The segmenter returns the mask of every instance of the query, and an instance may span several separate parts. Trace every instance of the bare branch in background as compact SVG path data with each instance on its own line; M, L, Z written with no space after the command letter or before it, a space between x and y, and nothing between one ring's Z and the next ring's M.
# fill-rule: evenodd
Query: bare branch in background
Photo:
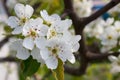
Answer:
M7 62L17 62L16 58L14 57L6 57L4 58L0 58L0 63Z
M106 54L97 54L93 53L88 50L86 45L85 42L83 31L86 25L94 20L99 17L107 11L114 7L115 6L119 3L120 3L120 0L112 0L106 5L102 8L94 13L90 16L85 18L79 18L75 12L74 13L73 4L73 0L64 0L64 3L65 7L64 12L67 12L69 17L72 19L75 30L76 35L81 35L82 38L80 42L79 42L81 46L80 45L79 53L80 61L79 59L80 64L81 65L77 68L70 67L65 65L65 72L66 72L73 75L80 76L78 75L83 75L85 72L87 68L88 64L89 63L91 62L89 61L95 60L99 59L98 60L108 59L106 58L110 55L116 55L120 54L116 52L117 53L108 54L110 53Z

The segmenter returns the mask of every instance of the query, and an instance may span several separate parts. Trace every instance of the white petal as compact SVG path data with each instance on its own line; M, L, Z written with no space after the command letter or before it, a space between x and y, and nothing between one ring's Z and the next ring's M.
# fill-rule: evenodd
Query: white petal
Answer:
M31 52L31 54L34 60L35 58L38 62L43 63L44 63L44 61L41 56L40 53L40 49L36 48L34 48Z
M32 21L27 21L29 22L25 23L25 25L24 25L22 34L25 36L29 35L28 31L29 33L30 31L31 26L30 23Z
M72 20L68 19L67 19L63 21L62 22L63 26L61 27L65 27L67 30L72 24Z
M41 18L37 18L33 20L32 24L33 26L38 25L43 23L43 20Z
M46 49L42 49L41 51L40 49L40 53L41 57L45 60L48 59L48 58L50 55L49 51Z
M59 53L58 55L60 59L64 62L67 60L65 59L67 59L65 54L63 53Z
M36 38L35 41L36 46L40 49L41 49L45 48L46 44L46 39L43 37L39 37L41 38Z
M40 10L41 17L46 21L48 21L48 16L49 18L47 11L45 10L41 11Z
M25 17L30 18L32 15L34 11L34 10L30 5L26 5L25 8Z
M12 34L18 34L22 33L22 27L20 26L21 27L16 27L12 32Z
M39 25L40 29L39 33L38 31L39 36L46 36L48 31L48 29L49 27L45 25Z
M23 4L17 3L15 6L14 10L15 10L16 15L20 18L24 18L25 16L25 6Z
M70 63L75 63L75 55L74 57L73 53L69 53L67 57L68 61L72 62Z
M19 25L19 19L17 17L13 16L12 16L8 18L7 24L12 28L18 27Z
M117 57L113 56L108 56L108 59L112 62L114 62L118 60Z
M15 50L17 50L21 48L22 46L22 40L18 40L13 42L12 42L10 46L10 49Z
M73 52L79 51L78 50L80 46L79 43L78 43L81 38L81 36L79 35L75 35L77 36L71 36L70 42L69 42L71 45Z
M24 39L23 44L24 47L31 50L34 48L34 42L32 38L30 37L28 37Z
M77 52L80 46L79 43L74 44L72 46L72 50L73 52Z
M16 56L17 58L25 60L26 59L30 56L30 54L28 50L22 47L23 48L18 49Z
M50 16L52 22L58 21L61 20L60 16L56 14L54 14Z
M54 56L50 56L46 61L45 59L45 62L48 68L51 69L56 69L58 65L58 61Z

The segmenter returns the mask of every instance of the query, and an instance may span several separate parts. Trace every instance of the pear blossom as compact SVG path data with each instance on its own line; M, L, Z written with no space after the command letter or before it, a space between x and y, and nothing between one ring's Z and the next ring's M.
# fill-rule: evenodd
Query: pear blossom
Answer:
M38 45L40 45L40 43L38 43L40 38L40 40L43 38L47 35L48 27L47 26L42 24L43 22L44 21L40 18L36 18L38 19L32 19L27 22L24 26L23 28L23 32L22 32L25 37L23 41L23 46L28 49L32 50L33 49L35 44Z
M118 57L114 56L109 56L108 59L112 62L111 67L111 73L115 74L119 72L120 72L120 54Z
M115 29L118 34L119 38L120 36L120 21L115 21L114 25Z
M12 32L12 34L20 34L22 31L22 29L25 23L29 20L32 15L34 10L33 9L30 5L23 6L25 5L18 3L17 3L14 8L15 14L16 12L17 17L15 16L13 16L9 17L7 22L10 27L14 29Z
M100 18L96 20L87 25L84 30L84 33L87 34L88 37L94 37L98 39L100 38L101 34L103 34L104 30L105 21L101 18Z
M114 23L114 18L108 18L105 22L104 26L107 27L112 26Z
M75 11L79 17L87 17L92 13L92 9L93 5L92 1L88 0L73 0L73 6Z
M117 44L118 35L117 35L117 32L115 31L115 28L112 26L105 28L103 35L102 33L100 39L102 42L101 43L104 46L111 46L111 48L115 47ZM110 48L110 47L109 48Z
M46 10L42 10L41 12L40 10L40 14L44 21L44 23L48 25L49 26L57 21L60 21L61 19L59 15L55 14L49 15Z
M72 63L76 62L75 61L75 58L73 54L70 46L68 45L70 44L68 44L64 41L59 40L58 38L54 38L54 39L47 40L47 41L43 49L40 50L41 57L42 57L45 62L45 64L46 64L48 68L52 69L56 69L58 65L58 58L62 60L64 62L67 60L71 62Z
M68 19L65 20L57 21L53 24L52 24L48 30L47 37L47 39L50 39L56 37L62 37L64 35L67 30L68 32L68 30L72 24L72 21Z

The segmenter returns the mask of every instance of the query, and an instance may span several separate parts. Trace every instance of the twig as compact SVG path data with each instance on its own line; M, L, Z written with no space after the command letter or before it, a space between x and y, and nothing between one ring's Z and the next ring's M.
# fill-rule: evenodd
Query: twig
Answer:
M86 25L94 20L99 17L103 14L107 12L109 10L115 6L120 3L120 0L111 0L109 3L102 8L91 15L91 16L84 18L84 21Z
M0 58L0 63L7 62L17 62L16 58L12 57L6 57L4 58Z

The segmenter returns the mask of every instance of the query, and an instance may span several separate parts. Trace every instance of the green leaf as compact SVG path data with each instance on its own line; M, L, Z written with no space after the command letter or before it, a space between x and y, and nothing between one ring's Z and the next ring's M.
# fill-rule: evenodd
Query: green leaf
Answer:
M57 70L56 68L53 72L53 76L54 75L56 80L64 80L64 70L63 63L59 58L58 60L58 65Z
M28 76L32 76L36 71L37 73L38 68L39 70L40 65L41 64L36 61L38 60L34 60L31 56L26 60L25 60L22 62L23 66L23 71L22 69L23 73L23 76L24 74L25 78Z

